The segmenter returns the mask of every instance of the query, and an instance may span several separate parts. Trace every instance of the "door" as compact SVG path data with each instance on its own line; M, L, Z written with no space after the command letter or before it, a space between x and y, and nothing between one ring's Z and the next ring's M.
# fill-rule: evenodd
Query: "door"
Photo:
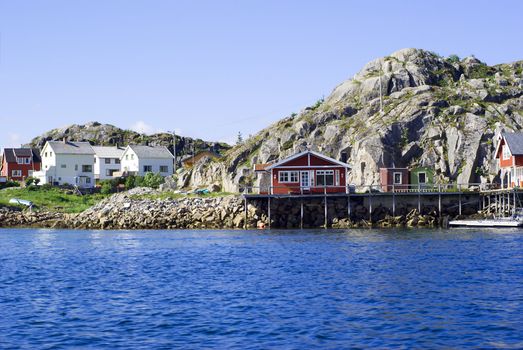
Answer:
M300 185L302 189L306 189L309 190L311 185L310 180L310 172L308 171L301 171L300 181Z

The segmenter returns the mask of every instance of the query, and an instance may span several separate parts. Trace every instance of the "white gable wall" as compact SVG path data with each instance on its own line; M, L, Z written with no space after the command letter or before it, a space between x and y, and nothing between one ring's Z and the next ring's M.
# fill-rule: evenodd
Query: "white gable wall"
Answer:
M42 162L42 170L34 173L34 176L39 178L41 185L48 183L53 184L63 185L67 184L72 185L77 185L82 188L90 188L94 187L94 155L57 154L46 144L43 149L41 154ZM84 168L89 168L90 165L90 171Z

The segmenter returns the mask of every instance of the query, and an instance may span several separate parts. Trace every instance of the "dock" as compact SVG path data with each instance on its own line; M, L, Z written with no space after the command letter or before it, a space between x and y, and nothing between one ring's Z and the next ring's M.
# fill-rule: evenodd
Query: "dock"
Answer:
M242 188L243 197L245 202L245 223L247 223L248 215L247 209L249 204L259 205L265 202L270 229L272 221L272 215L273 207L280 201L284 200L291 201L299 206L299 216L300 228L303 228L304 216L304 206L310 203L320 202L323 207L323 227L327 228L329 220L328 209L331 202L344 202L346 207L345 217L352 220L354 204L363 205L367 210L368 219L372 224L374 211L377 206L385 207L394 218L397 214L399 204L416 210L420 213L425 206L429 205L435 208L440 219L447 208L447 217L450 211L459 216L464 215L464 208L467 207L467 212L481 212L498 216L511 215L521 204L518 196L523 193L523 188L500 188L477 183L455 184L414 185L403 185L398 188L392 185L387 187L382 185L350 186L343 188L332 186L319 186L305 189L297 187L284 194L279 193L271 187L246 187Z

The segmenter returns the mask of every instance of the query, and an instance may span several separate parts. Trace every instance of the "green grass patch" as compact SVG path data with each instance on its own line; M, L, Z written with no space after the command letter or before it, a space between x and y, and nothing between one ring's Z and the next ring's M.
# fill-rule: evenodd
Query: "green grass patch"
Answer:
M147 199L152 200L165 200L169 199L173 200L187 198L209 198L224 197L228 196L235 195L234 193L226 192L213 192L206 194L197 194L187 193L189 194L171 192L165 192L150 194L131 195L130 198L137 200Z
M94 205L103 199L107 197L107 195L99 194L87 194L82 196L75 194L71 194L64 190L57 188L46 188L35 186L25 188L11 188L0 191L0 204L11 206L14 206L8 201L13 198L28 200L34 203L37 209L55 212L72 213L79 213Z

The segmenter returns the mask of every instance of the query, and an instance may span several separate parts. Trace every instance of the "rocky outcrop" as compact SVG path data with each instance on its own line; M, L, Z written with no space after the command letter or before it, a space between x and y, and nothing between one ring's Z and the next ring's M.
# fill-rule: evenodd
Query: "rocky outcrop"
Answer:
M62 225L63 222L67 221L67 214L46 212L37 212L23 211L17 208L5 207L0 209L0 227L54 227L58 225Z
M424 166L433 167L440 182L491 182L497 175L493 154L496 136L501 130L514 131L523 129L523 61L490 66L471 56L462 60L441 57L433 53L417 49L404 49L370 62L352 78L337 86L326 99L270 126L228 151L220 162L206 161L183 175L183 186L196 187L219 183L225 191L236 192L244 185L257 185L257 178L252 170L252 164L270 162L309 148L339 159L345 152L353 166L349 180L356 185L378 184L380 167L409 167Z
M158 133L150 135L142 134L134 131L121 129L112 125L95 122L91 122L83 125L71 125L61 128L51 130L35 138L27 145L41 149L47 140L61 140L66 138L70 141L87 141L94 145L104 145L111 146L116 145L125 146L131 144L148 144L152 146L166 146L173 152L173 135L166 133ZM176 140L177 155L181 157L205 150L211 150L217 153L221 153L231 148L229 145L219 142L210 142L177 135Z

